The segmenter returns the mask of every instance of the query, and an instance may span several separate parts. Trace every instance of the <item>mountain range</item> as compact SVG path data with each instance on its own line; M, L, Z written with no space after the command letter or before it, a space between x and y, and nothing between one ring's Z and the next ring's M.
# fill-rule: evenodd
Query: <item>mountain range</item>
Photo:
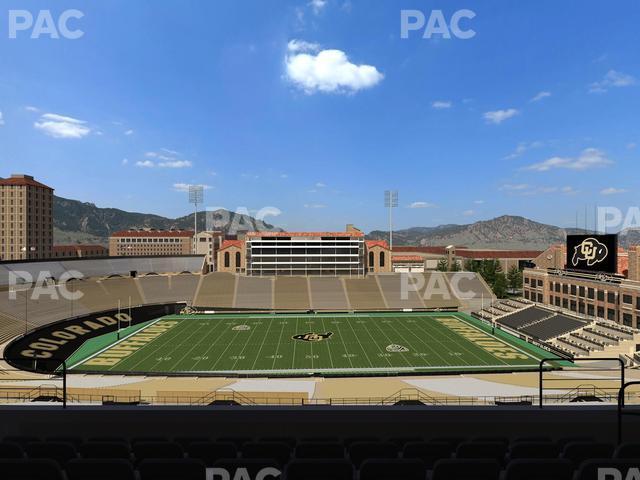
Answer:
M416 227L394 231L394 245L433 246L454 245L472 248L527 249L543 250L550 245L564 242L567 234L586 233L583 229L565 228L540 223L520 216L503 215L494 219L467 224L449 224L432 227ZM95 243L107 245L110 233L131 228L180 229L194 229L194 214L172 219L158 215L130 212L112 208L100 208L93 204L54 196L54 244L75 243ZM198 231L205 229L208 219L217 229L233 235L239 231L262 230L283 231L279 228L246 215L230 212L225 209L207 212L198 212ZM627 229L620 232L619 243L624 247L640 243L640 229ZM370 239L388 240L388 231L374 230L366 236Z

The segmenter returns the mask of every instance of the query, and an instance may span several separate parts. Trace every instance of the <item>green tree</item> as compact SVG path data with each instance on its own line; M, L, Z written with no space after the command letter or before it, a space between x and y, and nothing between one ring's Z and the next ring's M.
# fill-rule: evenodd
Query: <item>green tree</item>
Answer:
M443 272L449 271L448 270L448 263L446 259L440 259L437 264L437 270Z
M523 278L523 274L521 270L514 264L509 270L507 274L508 287L513 290L518 290L522 288Z
M493 282L492 287L494 294L499 298L505 298L507 294L507 278L502 272L498 272L495 277L495 281Z

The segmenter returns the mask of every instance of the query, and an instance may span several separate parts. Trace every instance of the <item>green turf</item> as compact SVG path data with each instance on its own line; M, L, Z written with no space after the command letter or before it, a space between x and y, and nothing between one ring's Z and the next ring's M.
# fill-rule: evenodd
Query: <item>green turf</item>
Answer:
M222 315L170 316L164 317L133 333L124 340L96 351L84 351L77 354L83 360L70 368L79 371L111 372L194 373L295 375L317 373L326 375L339 374L422 373L456 371L507 371L536 368L540 358L552 355L502 331L493 334L489 326L463 313L415 313L334 315ZM295 340L294 336L310 333L325 334L331 332L331 337L318 341ZM403 348L391 348L393 344Z

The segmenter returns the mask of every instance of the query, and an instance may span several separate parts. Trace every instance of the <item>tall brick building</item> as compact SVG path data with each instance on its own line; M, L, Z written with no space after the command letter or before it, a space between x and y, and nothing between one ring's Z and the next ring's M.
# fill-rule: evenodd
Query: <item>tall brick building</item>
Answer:
M53 231L53 189L37 181L31 176L23 174L13 174L10 178L0 179L0 260L15 260L46 259L52 257Z

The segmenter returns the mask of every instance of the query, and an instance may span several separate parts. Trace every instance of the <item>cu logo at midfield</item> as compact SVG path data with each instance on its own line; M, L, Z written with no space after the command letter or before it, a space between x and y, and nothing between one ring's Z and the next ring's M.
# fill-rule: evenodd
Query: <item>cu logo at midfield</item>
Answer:
M578 245L574 249L572 260L572 266L577 266L579 262L586 261L588 266L592 266L603 261L607 258L609 252L607 246L596 239L591 237L584 240Z

